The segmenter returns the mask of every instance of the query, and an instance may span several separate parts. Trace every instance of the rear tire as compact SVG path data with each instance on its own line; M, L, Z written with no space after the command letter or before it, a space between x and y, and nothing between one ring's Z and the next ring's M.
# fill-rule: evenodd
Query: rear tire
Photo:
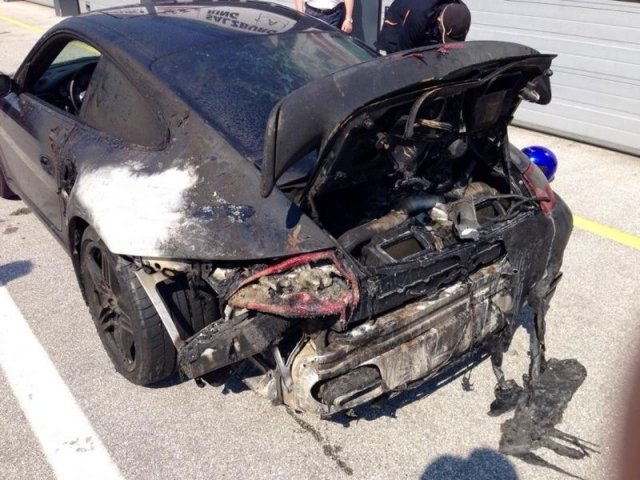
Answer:
M0 166L0 198L7 199L17 199L18 197L10 188L7 183L3 172Z
M163 380L176 371L176 351L153 305L136 277L133 265L121 257L110 252L94 230L88 226L83 235L80 252L80 273L90 311L102 343L117 371L134 384L147 385Z

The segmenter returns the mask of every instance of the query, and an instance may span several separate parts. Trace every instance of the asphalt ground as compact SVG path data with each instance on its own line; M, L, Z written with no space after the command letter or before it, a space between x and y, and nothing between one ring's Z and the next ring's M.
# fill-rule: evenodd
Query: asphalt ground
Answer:
M134 386L116 374L103 350L79 291L68 256L21 201L0 200L0 285L0 294L0 317L11 318L16 327L24 320L46 354L34 354L34 348L0 341L0 358L6 358L0 373L0 479L74 478L45 432L59 421L64 429L80 424L91 431L88 437L72 439L80 464L86 450L102 450L111 461L111 468L97 465L91 478L160 479L264 478L461 479L566 479L566 475L499 454L500 424L511 415L495 418L486 415L495 383L489 362L482 363L471 372L472 391L464 391L459 378L437 389L425 387L400 395L384 404L359 409L355 419L343 415L328 421L273 406L231 377L223 386L200 389L193 383L168 382L154 389ZM571 401L559 429L598 445L599 453L582 460L570 460L540 449L537 453L560 468L587 479L612 479L620 447L617 441L625 407L626 393L640 342L640 273L639 158L513 127L510 138L519 147L538 143L553 148L561 162L554 186L576 214L576 228L565 254L564 273L548 316L548 355L557 358L577 358L588 369L587 379ZM44 29L56 22L52 9L22 2L0 3L0 71L13 72ZM506 357L507 376L519 379L528 366L527 337L520 331ZM25 352L17 364L7 364L8 351ZM34 421L33 407L37 403L46 410ZM50 363L41 372L37 362Z

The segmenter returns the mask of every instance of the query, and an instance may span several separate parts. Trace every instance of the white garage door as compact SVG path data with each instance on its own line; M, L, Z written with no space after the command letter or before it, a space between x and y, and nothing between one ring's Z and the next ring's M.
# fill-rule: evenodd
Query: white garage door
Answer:
M640 1L596 0L465 0L472 12L473 18L469 40L503 40L526 44L546 53L558 53L558 58L554 61L552 82L554 98L549 106L523 105L517 115L517 124L558 134L640 155Z
M54 6L54 0L28 0L32 3L35 3L53 8Z

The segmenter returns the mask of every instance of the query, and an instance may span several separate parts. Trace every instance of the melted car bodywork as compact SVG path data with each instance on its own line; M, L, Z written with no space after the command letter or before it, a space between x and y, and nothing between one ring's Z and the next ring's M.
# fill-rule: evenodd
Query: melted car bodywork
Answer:
M105 56L86 62L94 71L79 113L96 121L59 129L49 138L56 160L54 206L61 208L52 231L71 253L86 298L81 266L84 232L91 231L92 252L113 253L150 300L175 348L178 369L184 377L198 379L210 372L242 361L244 381L276 401L319 414L331 414L424 382L461 357L485 347L491 352L500 390L508 387L500 366L523 307L530 306L537 316L531 378L537 378L544 366L544 318L560 274L562 256L572 228L571 213L534 165L509 143L507 128L521 99L549 102L548 79L552 57L519 45L497 42L469 42L451 47L418 49L382 57L310 17L267 3L222 1L203 4L153 5L118 9L65 20L44 36L36 50L74 36L88 40ZM135 95L117 94L127 80L140 88L139 107L154 106L117 137L103 132L103 124L127 125ZM13 119L25 114L19 90L2 99ZM37 69L26 60L15 83L27 91ZM15 190L29 201L25 188Z
M187 347L189 357L181 356L183 372L200 372L250 357L262 377L254 387L296 408L327 415L350 408L389 392L400 390L430 378L455 359L484 346L492 351L500 386L505 384L500 367L502 351L508 343L523 305L540 307L539 322L544 323L544 313L559 277L560 260L571 230L571 219L564 202L542 183L526 159L507 143L506 128L519 101L520 92L535 79L546 74L552 59L520 46L500 45L499 54L483 52L486 45L469 45L446 55L435 50L415 56L379 59L302 87L273 108L267 128L262 174L262 195L269 198L279 177L310 149L318 151L318 166L310 182L284 192L338 241L336 256L323 266L313 265L313 258L303 255L245 276L228 291L228 306L257 321L267 313L297 321L287 326L296 342L287 341L282 322L268 334L260 335L274 344L266 357L247 347L231 348L232 356L224 358L225 345L196 334L197 351ZM389 82L360 89L360 95L343 107L312 108L307 98L336 98L336 92L349 91L374 73L391 78ZM385 62L398 63L403 74L396 78ZM441 104L422 119L428 100ZM466 66L484 53L487 61ZM396 87L384 96L382 85ZM294 269L306 262L305 275ZM368 191L360 206L362 184ZM437 80L424 74L434 68ZM357 280L350 279L345 271L353 271ZM393 178L387 184L379 176Z

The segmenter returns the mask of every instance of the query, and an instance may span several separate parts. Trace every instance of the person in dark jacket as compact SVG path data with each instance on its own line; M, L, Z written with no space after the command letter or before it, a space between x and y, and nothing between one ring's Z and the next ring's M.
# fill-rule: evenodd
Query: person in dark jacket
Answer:
M391 53L417 47L465 40L471 24L471 15L467 6L461 0L394 0L386 13L383 26L377 38L376 47L381 53Z

